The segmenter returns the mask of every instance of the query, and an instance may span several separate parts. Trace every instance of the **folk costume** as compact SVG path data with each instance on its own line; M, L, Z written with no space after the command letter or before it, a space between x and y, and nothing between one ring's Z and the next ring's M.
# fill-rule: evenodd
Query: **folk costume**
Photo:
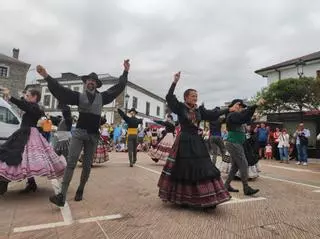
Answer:
M61 192L57 195L50 197L50 201L58 206L62 206L65 204L66 194L82 149L84 150L84 154L83 167L79 186L76 193L75 200L78 201L82 200L83 191L90 174L92 161L96 148L99 137L99 130L101 119L101 112L103 106L112 102L124 89L127 82L128 71L124 71L117 84L111 87L107 90L101 93L96 90L93 93L88 90L82 93L67 88L60 85L58 81L50 76L48 76L44 79L48 82L48 87L51 93L61 102L65 104L78 106L79 116L76 127L73 131L69 149L67 164L63 179ZM87 79L95 80L99 89L103 84L94 72L89 75L81 77L84 83Z
M253 115L257 106L255 105L247 107L241 99L236 99L228 106L231 107L235 104L239 103L243 108L248 107L240 112L232 112L228 114L226 121L227 125L228 135L226 143L226 148L230 155L231 165L231 169L229 173L228 177L225 183L226 188L231 192L238 192L239 190L232 188L230 184L234 178L238 170L240 171L241 180L243 185L244 195L252 195L258 192L258 189L252 189L248 184L248 163L243 144L245 143L246 139L245 128L243 124L250 123Z
M260 170L258 165L259 157L255 150L255 146L256 144L255 139L252 133L248 132L246 134L246 139L244 143L243 144L244 151L248 165L248 179L254 179L260 176L259 175ZM225 174L229 174L232 165L231 162L230 157L226 156L228 157L223 158L221 162L218 163L218 167L221 172ZM241 178L240 174L240 170L238 170L235 176L237 178Z
M175 127L175 123L172 121L166 120L168 121L153 121L156 123L165 126L165 132L164 136L159 142L156 147L152 148L150 148L149 153L149 155L154 162L158 162L159 160L164 161L166 161L169 155L171 149L174 142L175 136L174 137Z
M213 164L202 137L198 134L199 130L198 126L201 120L216 120L220 115L225 113L225 111L215 110L207 110L203 107L196 108L196 106L192 108L186 104L179 102L174 94L176 83L172 83L166 98L169 107L174 113L178 115L178 119L181 127L181 131L176 138L171 151L164 167L158 183L159 191L159 196L163 201L186 206L205 208L214 207L219 204L231 199L229 192L225 188L218 169Z
M66 166L66 161L63 156L58 156L45 138L44 138L36 127L38 121L44 114L37 103L33 103L11 97L10 99L11 103L15 104L18 108L25 112L22 117L22 122L20 128L10 136L4 144L0 146L0 194L4 194L7 190L8 182L14 181L18 181L31 178L32 184L29 189L34 191L38 188L33 178L35 176L46 176L50 179L57 178L63 175L64 170Z
M118 112L119 114L127 124L128 126L127 134L128 138L128 152L130 167L133 167L137 160L137 146L138 146L137 142L138 126L143 123L142 119L139 119L134 116L130 117L125 114L122 110L118 109ZM138 113L137 112L133 107L129 112L129 113L132 112Z
M65 105L63 105L59 103L57 108L61 109L63 117L58 126L57 130L54 135L53 140L53 144L55 152L59 155L63 155L66 159L67 158L69 150L69 148L71 137L72 120L71 110L69 106Z

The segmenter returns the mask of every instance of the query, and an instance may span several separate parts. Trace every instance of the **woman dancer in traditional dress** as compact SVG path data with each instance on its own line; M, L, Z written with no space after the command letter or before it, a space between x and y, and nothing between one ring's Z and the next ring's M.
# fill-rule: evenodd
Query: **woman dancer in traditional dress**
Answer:
M56 132L53 138L53 145L55 152L59 155L63 155L66 159L69 151L69 146L71 138L71 133L72 123L73 119L71 114L71 110L69 106L59 103L57 109L61 109L63 117L63 118L59 124Z
M159 160L164 161L166 161L169 155L169 153L171 149L174 142L175 123L173 119L172 115L168 115L166 121L154 121L154 122L159 124L165 126L165 136L160 140L158 144L155 148L151 148L149 152L149 155L154 162L158 162Z
M22 116L22 122L20 128L10 136L8 140L0 147L0 195L4 194L7 191L8 183L12 181L18 181L29 178L27 186L28 191L36 191L37 185L33 177L36 176L46 176L50 179L62 176L67 163L63 156L58 156L47 141L40 133L36 127L38 121L44 114L37 103L40 101L41 95L39 91L33 89L26 92L23 101L10 96L10 92L7 88L2 88L2 92L4 95L6 100L9 100L26 113Z
M228 110L206 110L203 106L197 107L197 91L193 89L186 90L184 94L184 103L178 101L174 94L174 90L180 77L180 72L175 74L173 82L166 97L169 108L177 115L181 126L181 130L179 134L176 138L169 156L164 167L158 183L159 191L159 196L164 202L168 201L172 203L184 206L188 206L198 208L214 208L219 204L231 199L230 195L224 185L220 175L220 172L213 164L202 137L198 134L199 128L199 124L201 120L216 120L220 115L225 114Z

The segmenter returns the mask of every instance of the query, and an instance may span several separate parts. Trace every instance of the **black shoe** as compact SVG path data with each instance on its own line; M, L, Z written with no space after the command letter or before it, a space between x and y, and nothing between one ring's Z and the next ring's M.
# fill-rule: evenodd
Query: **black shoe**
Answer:
M229 185L225 185L225 186L229 193L230 192L239 192L239 190L234 188L233 187Z
M83 198L83 190L79 190L79 188L76 192L76 194L74 200L77 201L81 201Z
M254 189L249 186L245 187L244 188L244 194L249 196L252 195L253 195L259 192L259 189Z
M0 195L2 195L7 192L8 186L8 182L2 181L0 181Z
M20 191L20 193L24 194L28 193L32 191L35 192L37 189L37 184L35 183L27 183L27 184L26 188Z
M215 209L216 209L216 205L214 205L212 206L203 208L201 209L205 212L210 212Z
M57 195L51 196L49 199L51 203L52 203L58 206L59 207L63 207L65 203L65 201L64 196L60 193Z

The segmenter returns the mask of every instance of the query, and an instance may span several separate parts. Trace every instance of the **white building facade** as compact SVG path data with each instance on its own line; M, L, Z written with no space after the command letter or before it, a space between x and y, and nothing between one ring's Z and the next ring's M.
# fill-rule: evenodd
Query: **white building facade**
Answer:
M272 83L282 79L293 78L299 78L300 76L309 77L320 77L320 51L308 55L293 59L263 68L255 71L257 74L267 78L268 86Z

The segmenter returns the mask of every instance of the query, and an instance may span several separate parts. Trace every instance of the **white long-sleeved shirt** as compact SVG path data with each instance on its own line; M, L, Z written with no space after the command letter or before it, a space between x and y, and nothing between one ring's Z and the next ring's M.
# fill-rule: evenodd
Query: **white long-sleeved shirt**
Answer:
M278 148L287 147L291 146L290 145L289 142L290 144L289 139L289 134L287 133L280 133L279 137L277 138L279 139Z

